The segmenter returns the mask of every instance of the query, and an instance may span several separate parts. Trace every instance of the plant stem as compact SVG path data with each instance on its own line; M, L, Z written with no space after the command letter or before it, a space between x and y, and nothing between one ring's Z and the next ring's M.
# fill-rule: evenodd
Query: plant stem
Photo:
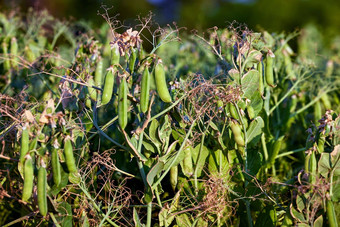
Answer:
M152 210L152 202L149 202L147 205L147 220L146 227L151 227Z

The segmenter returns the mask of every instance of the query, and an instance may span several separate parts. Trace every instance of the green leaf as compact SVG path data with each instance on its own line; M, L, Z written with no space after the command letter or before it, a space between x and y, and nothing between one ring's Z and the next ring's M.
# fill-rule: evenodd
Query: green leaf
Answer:
M253 107L254 111L255 117L260 113L263 107L263 101L261 93L258 91L256 91L251 98L250 106Z
M276 211L274 207L269 205L270 206L266 206L266 208L261 212L256 221L255 227L261 227L263 226L268 227L272 227L276 226Z
M161 227L164 226L170 226L174 219L176 215L170 215L174 212L177 211L179 207L178 205L179 203L180 191L178 191L174 197L170 206L171 207L168 207L164 206L161 210L159 214L159 224Z
M340 145L336 145L331 153L322 153L320 159L318 163L318 171L323 177L327 177L328 173L331 171L333 171L333 175L335 176L339 176L340 174Z
M60 215L58 216L56 216L57 221L62 225L60 226L67 227L71 227L73 226L72 221L72 210L71 205L66 202L63 201L58 205L57 210Z
M259 116L255 118L250 124L247 131L247 140L249 145L252 146L257 144L261 137L263 126L264 128L264 123L263 119Z
M300 222L306 222L306 220L303 214L300 213L295 209L294 208L291 203L290 207L290 211L293 218L298 220Z
M297 209L302 213L304 212L305 206L303 198L299 195L298 194L296 199Z
M323 225L323 216L321 215L314 221L314 225L312 226L317 227L322 227Z
M230 168L227 157L221 149L220 149L213 151L209 156L209 163L208 168L210 173L221 173L225 172Z
M208 148L203 145L201 148L201 143L194 148L192 153L193 159L193 160L197 174L197 177L200 177L206 161L206 159L208 156L210 152Z
M263 165L263 157L260 151L259 153L257 149L248 149L248 154L247 158L248 162L248 172L251 176L255 176L258 172L259 170ZM248 174L245 174L245 177L248 178L250 179L248 180L252 180Z
M251 99L251 98L258 89L259 83L259 72L256 70L251 70L242 76L241 83L243 93L243 97L245 97L249 99Z
M137 227L141 227L146 226L142 223L141 222L139 216L134 206L133 211L133 220L135 225L133 225Z
M185 213L181 213L183 214L176 215L176 222L178 226L185 227L191 227L192 225L192 220L190 220L189 216Z

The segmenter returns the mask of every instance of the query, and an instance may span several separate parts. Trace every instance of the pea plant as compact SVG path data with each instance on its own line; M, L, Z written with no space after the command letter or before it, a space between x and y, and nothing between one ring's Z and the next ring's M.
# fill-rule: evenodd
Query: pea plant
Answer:
M196 32L189 34L174 24L162 29L152 21L152 15L138 18L138 26L128 26L123 24L105 10L103 17L106 23L99 28L57 20L44 12L38 13L31 11L32 21L10 14L0 14L1 47L0 64L1 101L0 106L1 121L0 188L0 224L7 227L21 222L26 225L87 226L337 226L339 221L339 88L339 45L335 40L332 49L323 48L316 54L311 51L320 36L315 27L305 27L303 33L279 34L253 31L234 22L226 29L213 28L202 34ZM83 34L75 35L78 27L82 26ZM291 47L292 42L297 42L297 49ZM54 32L48 36L44 29Z

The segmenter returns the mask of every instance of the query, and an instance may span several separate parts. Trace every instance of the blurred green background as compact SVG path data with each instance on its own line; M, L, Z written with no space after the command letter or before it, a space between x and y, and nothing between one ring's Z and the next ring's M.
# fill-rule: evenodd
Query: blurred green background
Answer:
M0 4L1 10L17 8L24 12L30 7L37 9L48 9L51 14L57 17L67 19L73 18L77 20L82 19L87 21L91 21L94 25L104 23L102 16L98 15L98 11L103 12L100 5L105 5L109 7L113 6L113 9L109 11L111 16L119 13L118 19L123 20L128 24L134 24L137 15L146 16L150 10L155 14L154 20L162 25L176 21L178 25L186 27L189 31L192 29L203 30L215 26L220 27L226 27L234 20L238 22L247 24L250 29L254 30L265 29L271 32L279 32L283 31L290 32L300 28L309 23L314 23L328 38L340 33L340 0L230 0L0 0Z

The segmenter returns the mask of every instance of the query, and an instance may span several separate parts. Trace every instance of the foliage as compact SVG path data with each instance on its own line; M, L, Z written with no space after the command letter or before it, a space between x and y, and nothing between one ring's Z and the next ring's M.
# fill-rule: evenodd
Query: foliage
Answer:
M332 50L323 49L315 55L313 46L321 35L314 27L306 27L301 34L281 34L257 33L235 23L225 29L213 28L205 34L179 34L182 29L172 25L165 28L155 27L150 16L139 18L140 25L135 28L127 28L106 13L102 15L108 23L96 31L84 26L85 34L75 35L75 25L56 20L46 13L28 12L33 15L31 21L12 15L0 14L1 127L2 152L0 157L1 175L1 224L7 227L22 221L25 225L88 226L171 226L244 226L337 225L339 213L339 142L340 138L339 95L339 45L335 42ZM298 51L294 52L288 44L293 39L298 39ZM143 49L144 42L149 42L154 48L149 52Z

